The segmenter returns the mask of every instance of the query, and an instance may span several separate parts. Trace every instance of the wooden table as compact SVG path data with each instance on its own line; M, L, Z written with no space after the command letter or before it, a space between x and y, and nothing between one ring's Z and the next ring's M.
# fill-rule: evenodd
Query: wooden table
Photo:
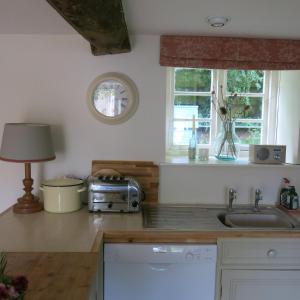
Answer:
M8 265L7 263L7 274L12 275L25 275L30 283L25 297L26 300L55 300L60 299L69 300L80 299L84 300L89 298L89 293L93 278L96 274L97 262L98 257L97 253L13 253L11 252L7 254Z

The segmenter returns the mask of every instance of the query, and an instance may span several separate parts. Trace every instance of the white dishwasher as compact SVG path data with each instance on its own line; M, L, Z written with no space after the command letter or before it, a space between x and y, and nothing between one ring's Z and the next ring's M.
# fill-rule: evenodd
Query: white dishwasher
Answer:
M182 245L160 244L105 244L104 249L104 300L214 300L215 296L215 281L216 269L217 245Z

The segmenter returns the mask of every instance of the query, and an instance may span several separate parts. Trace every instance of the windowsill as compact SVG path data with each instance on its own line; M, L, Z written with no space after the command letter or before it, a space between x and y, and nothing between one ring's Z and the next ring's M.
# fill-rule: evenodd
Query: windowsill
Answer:
M182 166L221 166L248 167L279 167L283 168L290 167L300 167L300 165L294 164L256 164L249 162L248 158L239 158L238 160L234 161L224 161L218 160L214 157L210 156L208 161L201 161L197 159L193 161L194 160L189 160L188 157L184 156L176 156L172 157L166 157L165 161L160 163L161 166L173 166L171 165Z

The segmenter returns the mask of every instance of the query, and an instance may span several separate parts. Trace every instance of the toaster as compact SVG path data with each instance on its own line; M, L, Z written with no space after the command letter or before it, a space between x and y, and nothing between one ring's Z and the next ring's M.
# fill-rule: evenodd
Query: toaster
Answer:
M88 181L88 208L90 212L138 212L140 209L142 198L142 192L141 188L139 184L133 177L127 176L101 176L99 177L90 177Z

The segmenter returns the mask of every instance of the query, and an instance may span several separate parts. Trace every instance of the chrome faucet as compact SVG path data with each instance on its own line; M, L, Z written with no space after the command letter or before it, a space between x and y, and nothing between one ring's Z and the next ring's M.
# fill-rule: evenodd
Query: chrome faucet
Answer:
M260 211L259 206L259 200L260 202L263 198L262 194L262 190L260 189L256 189L255 192L255 201L253 210L256 212Z
M237 193L235 189L231 188L229 188L228 193L228 197L229 201L228 210L231 211L233 210L233 201L236 200L237 196Z

